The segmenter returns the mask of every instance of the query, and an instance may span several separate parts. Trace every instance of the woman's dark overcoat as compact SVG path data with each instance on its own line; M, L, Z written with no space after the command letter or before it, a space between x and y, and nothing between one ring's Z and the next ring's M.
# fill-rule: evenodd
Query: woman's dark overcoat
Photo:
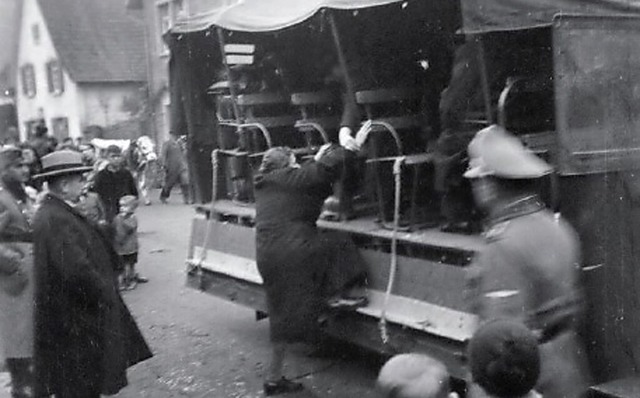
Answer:
M97 386L102 394L114 394L127 384L126 369L134 364L151 357L151 353L133 318L121 298L115 284L114 263L118 258L106 237L68 204L52 195L48 195L35 216L34 229L36 296L35 327L35 338L36 394L48 393L64 396L92 396Z
M325 300L351 283L363 280L365 275L365 266L356 248L347 236L318 230L316 224L323 202L331 193L331 183L338 177L346 156L354 156L340 147L329 152L319 161L310 161L299 168L288 167L257 175L255 182L257 247L257 264L266 290L270 322L271 340L275 342L293 342L313 339L317 328L317 317L326 309Z

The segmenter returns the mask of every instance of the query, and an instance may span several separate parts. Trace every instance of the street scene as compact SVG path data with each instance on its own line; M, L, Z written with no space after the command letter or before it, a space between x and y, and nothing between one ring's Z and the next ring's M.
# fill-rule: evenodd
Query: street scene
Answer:
M640 1L631 0L0 0L0 398L200 397L525 398L629 398L640 396L640 71Z
M116 397L167 397L262 397L262 381L268 356L268 329L266 320L256 322L254 311L186 287L185 258L188 245L190 223L194 210L176 200L164 206L142 207L140 214L140 271L150 278L149 283L123 295L154 353L154 358L135 367L129 372L130 386L121 391ZM330 358L308 358L309 347L300 346L296 351L294 360L289 366L291 374L297 376L309 386L309 391L291 397L372 397L374 381L382 362L380 358L350 349L350 358L340 355ZM8 374L2 373L3 386L0 397L9 398ZM163 221L161 226L156 221L160 216Z

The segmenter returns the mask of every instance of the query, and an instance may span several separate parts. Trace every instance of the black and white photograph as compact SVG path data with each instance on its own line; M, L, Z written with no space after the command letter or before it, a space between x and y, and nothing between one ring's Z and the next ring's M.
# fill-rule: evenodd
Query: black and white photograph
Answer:
M0 0L0 398L462 398L640 398L640 0Z

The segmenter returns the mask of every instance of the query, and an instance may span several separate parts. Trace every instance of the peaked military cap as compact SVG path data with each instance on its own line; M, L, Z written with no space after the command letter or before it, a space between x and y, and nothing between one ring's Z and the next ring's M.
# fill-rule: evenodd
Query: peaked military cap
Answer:
M520 140L498 125L493 125L479 131L468 146L469 164L469 169L465 172L464 177L469 178L478 178L488 176L493 176L506 179L531 179L538 178L552 173L553 167L527 149Z
M4 170L9 167L15 165L23 163L22 150L14 146L5 146L0 149L0 170Z

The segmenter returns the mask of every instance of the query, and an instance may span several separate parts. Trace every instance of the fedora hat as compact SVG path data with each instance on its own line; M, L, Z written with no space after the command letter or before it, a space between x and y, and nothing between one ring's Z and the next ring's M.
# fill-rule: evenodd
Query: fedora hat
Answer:
M42 157L41 161L42 165L42 172L33 176L36 179L46 178L63 175L83 173L91 171L93 168L89 166L84 166L81 154L75 151L69 150L59 150Z

